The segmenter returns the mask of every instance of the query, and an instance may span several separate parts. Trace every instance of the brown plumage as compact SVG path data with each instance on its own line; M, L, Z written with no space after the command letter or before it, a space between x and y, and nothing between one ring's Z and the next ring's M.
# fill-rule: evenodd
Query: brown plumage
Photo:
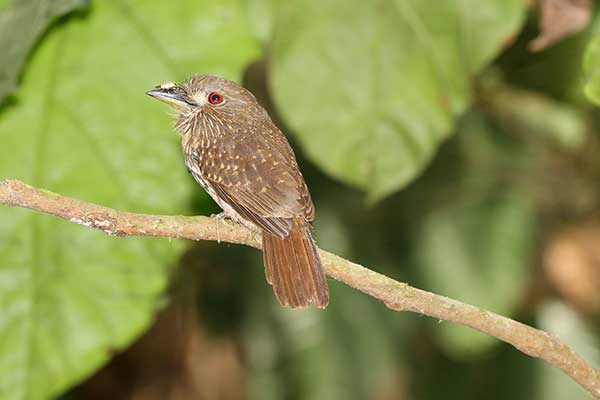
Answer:
M219 205L227 217L262 231L263 243L263 256L267 281L272 285L277 298L282 305L297 308L313 305L325 309L329 300L329 292L323 268L312 235L312 223L315 215L313 203L289 143L251 93L237 83L209 75L197 75L181 85L170 83L162 85L147 93L152 96L175 106L178 113L176 126L181 135L186 165L189 171Z

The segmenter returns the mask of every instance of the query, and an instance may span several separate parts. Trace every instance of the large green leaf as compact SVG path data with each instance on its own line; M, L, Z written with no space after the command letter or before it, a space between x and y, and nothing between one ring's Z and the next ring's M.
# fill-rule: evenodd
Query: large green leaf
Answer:
M53 21L75 9L80 9L88 4L90 0L14 0L10 7L2 11L0 15L0 53L2 57L0 61L0 102L15 89L20 72L31 49ZM4 8L6 0L1 0L0 9Z
M472 80L475 74L498 53L509 37L516 32L522 19L525 3L521 0L491 0L483 2L475 0L405 0L365 2L357 0L310 1L299 4L288 2L281 6L273 43L272 88L277 105L303 144L309 157L330 174L347 183L366 190L372 200L381 198L405 185L423 169L442 140L450 134L455 117L461 114L469 104Z
M0 177L12 177L71 196L130 211L158 213L180 213L186 211L191 190L198 190L185 171L176 134L171 127L167 110L143 94L146 90L166 79L181 79L196 72L211 72L238 80L245 64L258 55L258 47L244 22L240 4L236 1L180 1L105 0L96 2L85 19L74 20L52 31L35 53L16 101L0 114ZM113 352L130 343L150 322L168 278L168 266L174 263L183 244L159 239L112 238L96 231L25 210L1 208L0 216L0 399L38 399L51 397L91 372L109 358Z

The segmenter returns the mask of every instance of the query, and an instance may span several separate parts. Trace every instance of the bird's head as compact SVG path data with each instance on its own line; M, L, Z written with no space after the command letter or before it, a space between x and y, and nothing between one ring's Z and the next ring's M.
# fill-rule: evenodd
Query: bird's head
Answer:
M184 133L198 122L209 119L216 120L226 123L248 117L253 117L255 113L264 113L263 109L258 104L251 92L235 82L211 75L195 75L187 81L181 84L169 82L158 86L146 93L150 96L173 106L177 114L178 128Z

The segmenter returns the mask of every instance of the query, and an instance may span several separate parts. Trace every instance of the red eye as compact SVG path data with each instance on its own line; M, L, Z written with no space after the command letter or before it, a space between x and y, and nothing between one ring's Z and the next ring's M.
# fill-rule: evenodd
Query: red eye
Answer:
M220 93L214 92L213 92L209 94L208 98L210 103L213 104L219 104L223 102L223 97Z

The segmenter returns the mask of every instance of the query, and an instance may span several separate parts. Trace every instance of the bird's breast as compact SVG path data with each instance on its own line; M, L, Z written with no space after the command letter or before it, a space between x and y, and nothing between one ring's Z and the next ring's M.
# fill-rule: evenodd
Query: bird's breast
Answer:
M211 183L210 180L219 181L224 178L216 172L216 160L218 160L223 156L216 152L219 150L214 146L206 145L206 143L196 142L197 143L184 142L183 147L185 155L186 166L194 178L220 207L225 211L226 215L232 219L242 223L247 223L225 200L218 196Z

